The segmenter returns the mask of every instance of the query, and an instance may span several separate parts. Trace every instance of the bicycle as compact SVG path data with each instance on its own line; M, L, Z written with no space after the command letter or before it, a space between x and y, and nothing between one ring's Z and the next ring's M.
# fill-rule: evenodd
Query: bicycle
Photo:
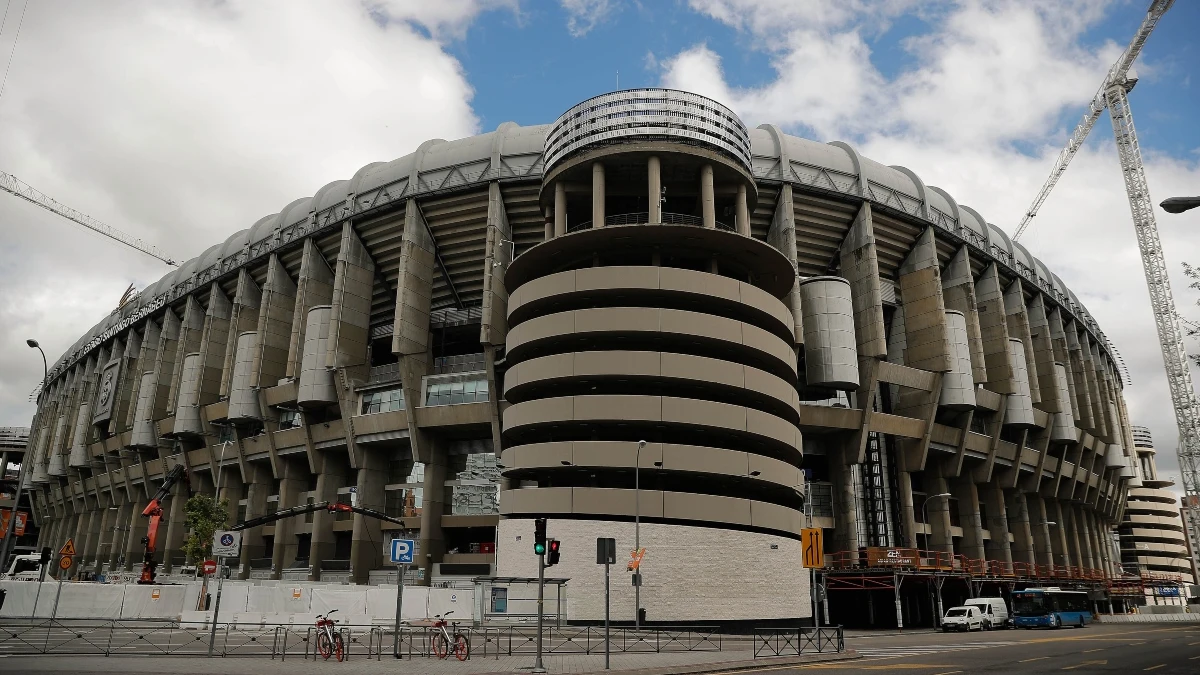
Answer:
M333 609L325 615L318 615L316 623L317 635L317 651L324 660L328 660L331 656L335 656L338 662L343 661L345 656L343 638L335 629L336 621L329 617L339 610Z
M435 615L435 621L432 628L435 632L433 639L433 647L435 655L440 659L447 659L453 644L453 652L459 661L465 661L469 656L469 640L466 634L459 630L457 621L452 624L454 630L453 637L447 629L448 622L446 618L454 611L450 611L442 615Z

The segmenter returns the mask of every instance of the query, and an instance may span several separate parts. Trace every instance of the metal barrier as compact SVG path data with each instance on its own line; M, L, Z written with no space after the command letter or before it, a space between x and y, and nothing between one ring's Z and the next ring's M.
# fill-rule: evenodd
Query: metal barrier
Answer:
M0 655L66 654L106 656L132 654L156 656L208 656L211 639L213 656L248 656L317 659L315 625L277 625L218 624L214 632L209 624L156 620L81 619L33 620L6 620L0 627ZM345 648L345 657L380 658L395 654L401 658L432 657L436 633L431 627L402 625L398 633L390 626L338 626ZM610 631L609 650L614 653L648 653L722 651L722 635L713 627L639 629L615 628ZM507 626L458 629L468 637L468 658L535 654L538 631L532 627ZM601 626L550 626L543 629L543 654L584 655L605 653L605 632Z
M788 629L755 629L754 634L754 645L753 658L768 657L791 656L814 653L838 653L846 651L842 626L833 627Z

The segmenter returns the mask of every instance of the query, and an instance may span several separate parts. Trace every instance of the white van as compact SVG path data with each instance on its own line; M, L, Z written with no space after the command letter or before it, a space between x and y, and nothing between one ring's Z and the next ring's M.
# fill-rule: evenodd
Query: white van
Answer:
M1002 598L995 597L993 598L975 598L967 600L964 604L968 606L973 606L979 609L983 619L983 629L988 630L995 628L1008 628L1009 614L1006 603Z
M961 630L965 631L978 630L983 630L984 622L981 611L975 606L960 606L950 608L942 619L941 626L944 633L953 630Z
M11 562L9 569L0 574L0 580L16 580L35 581L40 578L41 566L40 555L34 554L26 555L15 555L10 558Z

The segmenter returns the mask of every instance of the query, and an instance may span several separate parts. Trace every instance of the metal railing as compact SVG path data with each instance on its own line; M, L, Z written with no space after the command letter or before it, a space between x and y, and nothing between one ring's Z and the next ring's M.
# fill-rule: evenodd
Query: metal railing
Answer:
M0 625L0 655L90 655L209 656L216 656L277 657L284 661L289 657L317 658L315 626L272 624L218 624L214 632L208 623L185 623L173 620L94 619L5 619ZM345 646L345 658L397 655L410 658L435 656L433 646L437 632L430 626L402 625L397 633L390 625L337 625ZM646 629L613 628L610 633L609 650L616 653L722 652L722 635L714 628L687 627ZM468 637L468 657L498 657L536 653L536 628L512 627L457 628ZM602 627L548 627L543 630L543 654L584 655L605 653L605 633Z
M969 558L960 554L953 554L942 551L895 547L886 550L894 555L881 555L873 561L871 550L866 549L825 553L826 568L832 571L847 570L882 569L963 574L975 577L1038 580L1063 580L1103 582L1111 577L1104 570L1079 566L1038 564Z
M605 227L644 224L649 224L649 212L632 212L634 213L617 214L605 217L604 222ZM704 223L701 217L688 214L662 212L661 217L661 224L703 227ZM567 228L568 233L593 228L593 221L586 221L578 223L569 224ZM717 220L715 223L716 229L728 231L735 231L735 227Z
M755 629L753 658L788 656L816 653L838 653L846 651L842 626L833 627L786 629Z

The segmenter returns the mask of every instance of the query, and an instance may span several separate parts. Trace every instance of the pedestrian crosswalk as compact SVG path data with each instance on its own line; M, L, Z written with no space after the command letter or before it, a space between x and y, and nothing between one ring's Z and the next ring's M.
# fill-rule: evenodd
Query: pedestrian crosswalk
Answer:
M989 648L1022 644L1017 641L978 641L976 642L962 642L951 644L912 645L888 647L854 647L861 656L868 657L885 657L918 656Z

